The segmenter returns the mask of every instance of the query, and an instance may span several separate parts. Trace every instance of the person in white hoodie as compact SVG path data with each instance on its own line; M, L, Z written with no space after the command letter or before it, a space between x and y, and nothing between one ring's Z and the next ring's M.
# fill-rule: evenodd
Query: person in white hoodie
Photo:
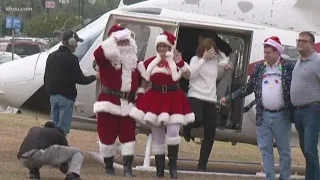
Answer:
M195 115L195 122L187 125L183 127L184 136L185 140L189 143L191 136L191 129L199 127L203 124L204 130L204 138L202 142L201 147L199 161L198 166L198 170L206 170L208 159L211 152L214 141L217 117L216 107L217 99L217 91L216 83L218 76L220 70L221 73L224 69L233 68L227 63L229 62L224 62L226 59L222 52L220 52L216 44L213 39L209 38L201 39L197 48L196 54L191 60L189 65L190 67L190 73L185 75L184 77L189 80L189 84L188 99L192 109Z

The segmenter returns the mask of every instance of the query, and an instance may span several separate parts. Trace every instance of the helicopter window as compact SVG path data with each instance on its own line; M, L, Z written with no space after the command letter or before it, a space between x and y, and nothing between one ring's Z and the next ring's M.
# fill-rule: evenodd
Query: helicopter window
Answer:
M144 25L136 24L120 24L123 26L133 31L133 38L135 39L138 49L137 48L138 59L143 61L146 53L147 46L149 39L151 31L150 27Z
M92 35L89 39L89 37L85 39L84 40L83 42L79 43L77 48L74 54L78 57L79 62L80 62L86 53L102 32L103 31L99 32L101 31L97 32L95 33L97 34L92 34Z
M123 4L126 5L130 5L138 3L145 1L147 0L123 0Z
M283 45L284 49L284 50L281 55L284 58L290 60L296 61L298 60L300 55L296 48L297 47L287 45Z

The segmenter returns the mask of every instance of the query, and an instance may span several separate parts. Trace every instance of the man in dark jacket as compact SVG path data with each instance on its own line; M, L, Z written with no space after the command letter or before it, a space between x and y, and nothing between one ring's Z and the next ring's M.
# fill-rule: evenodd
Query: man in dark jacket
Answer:
M50 54L47 60L46 65L44 79L44 83L50 96L51 109L51 113L52 119L56 126L63 130L65 135L69 133L71 124L75 100L77 96L76 84L80 84L85 85L89 84L96 80L99 74L97 72L97 75L85 76L80 68L79 62L77 56L73 54L78 46L78 42L83 42L83 39L79 38L77 34L71 31L68 31L63 34L62 41L62 46L56 51Z
M61 130L55 126L52 122L48 121L44 126L44 128L38 127L32 127L24 139L17 156L22 166L28 168L30 173L29 179L36 180L40 180L40 174L39 170L43 165L47 165L60 166L60 170L63 174L67 173L65 180L80 180L80 170L82 163L84 159L84 155L80 149L73 147L69 147L66 138Z

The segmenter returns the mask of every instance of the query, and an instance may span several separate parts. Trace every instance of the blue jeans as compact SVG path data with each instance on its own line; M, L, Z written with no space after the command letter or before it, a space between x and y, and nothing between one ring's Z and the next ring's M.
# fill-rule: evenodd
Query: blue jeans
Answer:
M52 120L56 126L63 130L65 135L69 133L71 125L71 122L73 118L74 101L71 100L64 97L65 96L57 95L50 95L51 111L51 116Z
M294 121L299 137L300 146L305 158L306 164L306 173L305 180L318 180L320 179L319 174L319 167L318 146L317 148L318 143L319 129L320 131L319 125L320 127L320 105L315 105L302 109L296 109L295 112L295 116Z
M291 124L287 115L285 111L277 112L279 113L273 113L265 111L262 112L261 125L257 127L257 137L258 145L262 154L263 164L264 171L266 175L266 180L275 180L274 159L274 154L273 150L274 142L274 138L279 153L280 159L280 180L290 180L291 170L291 145L290 147L291 139Z

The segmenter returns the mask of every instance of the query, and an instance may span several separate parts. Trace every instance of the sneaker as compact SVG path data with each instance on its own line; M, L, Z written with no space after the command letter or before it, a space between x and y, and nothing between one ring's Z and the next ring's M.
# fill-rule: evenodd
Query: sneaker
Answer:
M29 169L29 180L40 180L40 173L38 168L33 168L35 169Z
M30 180L41 180L39 175L35 174L30 174L29 179Z
M81 180L79 175L75 173L71 172L72 173L68 173L66 176L65 180Z

